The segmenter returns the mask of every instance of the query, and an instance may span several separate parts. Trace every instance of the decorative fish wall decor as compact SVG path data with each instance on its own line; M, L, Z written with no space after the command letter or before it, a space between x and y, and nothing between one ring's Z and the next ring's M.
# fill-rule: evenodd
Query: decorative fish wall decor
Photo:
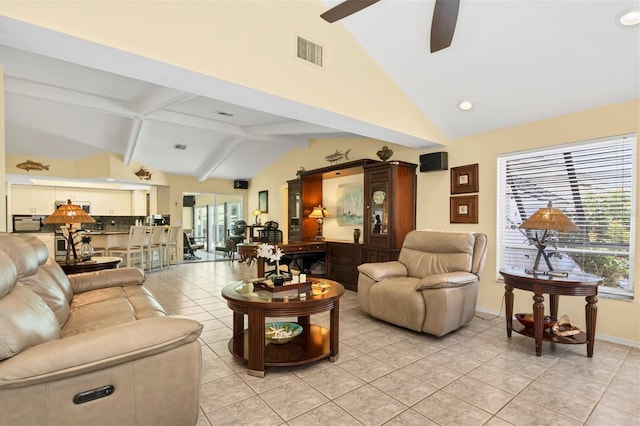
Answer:
M31 170L40 171L45 170L49 170L49 165L43 165L43 163L31 161L32 160L27 160L24 162L20 163L16 165L17 168L25 170L29 173Z
M135 175L140 178L138 179L150 181L152 176L152 173L143 166L141 166L139 170L135 172Z
M337 149L335 153L325 156L325 160L329 162L331 164L333 164L344 158L344 159L349 160L348 154L352 150L350 149L345 152L342 152L338 150Z

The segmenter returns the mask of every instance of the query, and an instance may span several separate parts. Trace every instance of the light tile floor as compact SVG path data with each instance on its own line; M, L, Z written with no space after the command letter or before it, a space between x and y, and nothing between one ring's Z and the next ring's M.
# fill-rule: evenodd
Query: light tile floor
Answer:
M226 261L189 264L149 273L146 284L169 312L189 316L205 324L202 335L203 367L199 425L482 425L640 425L640 350L603 341L596 341L593 359L587 358L585 345L553 345L545 342L542 357L535 357L533 340L516 334L510 339L506 337L504 319L480 315L465 327L442 338L437 338L403 329L371 318L360 311L356 292L345 292L340 305L340 353L338 362L319 361L309 365L289 368L268 368L264 379L246 375L245 365L228 353L227 342L231 336L232 314L219 292L230 281L255 276L255 266ZM312 322L327 326L328 314L312 316Z

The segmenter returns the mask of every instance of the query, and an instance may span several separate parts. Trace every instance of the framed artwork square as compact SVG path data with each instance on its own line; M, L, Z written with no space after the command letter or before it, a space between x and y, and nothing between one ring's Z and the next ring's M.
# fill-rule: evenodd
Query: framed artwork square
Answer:
M479 192L478 171L478 163L474 164L451 168L451 194L457 194Z
M476 194L471 196L466 196L450 197L450 223L471 223L478 224L478 197Z

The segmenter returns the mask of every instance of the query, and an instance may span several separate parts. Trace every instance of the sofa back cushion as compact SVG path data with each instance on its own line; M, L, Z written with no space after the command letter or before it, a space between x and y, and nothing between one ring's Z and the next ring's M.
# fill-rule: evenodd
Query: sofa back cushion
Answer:
M415 230L406 235L398 260L406 266L409 276L419 278L433 275L459 271L472 272L475 237L472 233L423 230Z
M12 260L4 251L0 251L0 361L13 356L29 347L59 338L60 332L60 325L52 310L47 306L43 300L28 287L17 282L17 270Z
M60 325L64 325L69 315L69 303L72 297L71 289L67 278L57 277L57 280L44 269L46 265L57 268L64 275L60 267L48 257L48 250L46 246L41 240L34 236L17 235L2 239L3 247L5 251L12 259L18 271L18 281L32 289L36 294L40 296L54 313ZM58 281L62 279L66 280L68 292L64 292ZM37 263L34 270L34 257ZM51 262L56 265L51 266Z

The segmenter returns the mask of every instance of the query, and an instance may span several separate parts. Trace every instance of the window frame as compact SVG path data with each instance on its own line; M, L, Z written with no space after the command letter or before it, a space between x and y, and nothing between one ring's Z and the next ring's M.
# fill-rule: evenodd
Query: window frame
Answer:
M624 142L624 150L630 144L630 181L628 245L628 289L601 285L598 290L601 296L607 298L634 299L638 283L634 282L634 268L636 232L636 218L633 213L636 209L637 161L637 134L633 133L592 140L549 146L522 151L518 151L500 154L497 159L496 236L497 245L496 256L496 271L506 267L508 258L513 258L514 250L533 250L523 234L523 244L513 243L513 233L509 230L514 230L527 218L518 213L519 224L512 220L508 215L513 215L514 207L509 208L508 204L518 204L524 196L522 190L519 197L514 197L508 179L515 174L507 171L508 161L521 161L528 158L550 156L556 156L560 153L578 153L582 150L595 150L605 144L612 146ZM594 243L587 240L583 250L575 241L568 243L571 239L568 234L559 234L559 241L565 240L565 246L558 246L559 259L564 253L578 267L578 263L569 255L573 253L585 255L594 254L598 256L613 256L617 253L623 252L623 260L627 252L615 249L621 247L627 248L627 244ZM575 190L585 199L587 195L583 188L588 179L576 180L575 174L570 176L570 172L565 169L566 182L574 180L575 188L570 189L572 194ZM552 194L562 184L563 178L558 176L557 182L550 183L548 188L536 182L536 189L548 190ZM602 188L596 193L601 196L609 193ZM585 214L583 226L591 225ZM604 250L592 250L599 245L606 246ZM534 166L530 169L520 169L535 172L539 166ZM531 207L533 201L529 200L527 207ZM533 266L533 257L531 259L529 267ZM498 275L497 280L502 281L502 276ZM621 193L625 195L627 185ZM594 159L596 153L589 153ZM571 207L576 207L571 199ZM523 251L523 259L527 255ZM589 233L584 229L583 234ZM622 152L622 148L617 148ZM586 245L593 249L588 249Z

